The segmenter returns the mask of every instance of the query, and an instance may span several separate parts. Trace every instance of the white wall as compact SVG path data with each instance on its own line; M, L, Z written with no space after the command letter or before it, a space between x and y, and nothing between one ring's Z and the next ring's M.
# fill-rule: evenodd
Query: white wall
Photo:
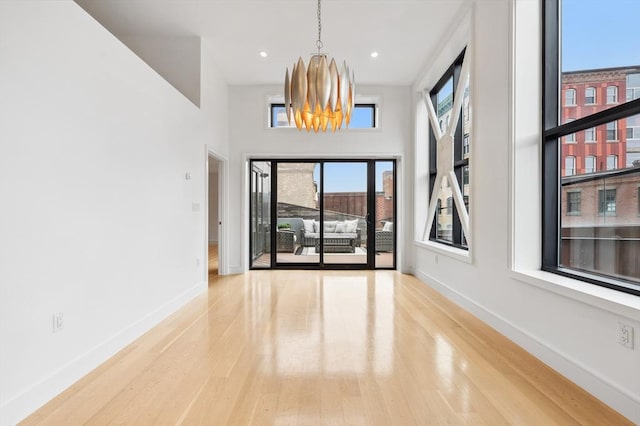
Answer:
M54 396L205 288L206 262L195 263L203 257L206 243L204 210L205 144L226 156L227 150L227 89L208 56L203 58L202 109L195 106L71 1L15 1L0 1L0 191L0 348L0 424L14 423ZM64 312L65 330L52 334L53 312ZM200 212L191 211L194 201L201 204ZM188 171L193 179L184 179Z
M299 158L342 157L352 158L361 157L402 157L411 145L411 95L408 87L368 87L360 85L357 90L357 96L376 97L379 105L379 129L348 129L335 132L317 133L288 128L268 129L268 103L271 96L282 96L282 86L231 86L229 90L229 131L230 143L229 161L231 165L229 193L229 210L235 212L243 212L243 215L234 214L229 216L229 229L243 231L237 238L229 238L229 265L233 272L244 272L248 267L248 216L247 159L251 157L295 157ZM404 169L403 161L398 161L399 193L397 197L400 217L403 217ZM398 232L400 244L404 243L402 223L400 221Z
M640 424L640 349L628 350L617 343L617 325L619 320L633 325L640 331L640 298L536 271L540 264L539 113L540 85L539 22L535 19L541 8L536 0L475 1L475 16L470 25L474 55L471 93L473 105L473 118L471 183L472 256L468 259L418 243L415 247L415 273L420 278L466 308L557 370L635 422ZM512 13L516 4L518 38L513 45ZM415 227L421 231L424 224L417 203ZM418 112L415 132L419 137L425 133L418 123L424 110ZM423 177L425 164L416 160L416 176ZM424 150L424 140L416 139L416 151ZM443 51L460 52L449 47L454 41L444 43ZM425 199L420 188L416 188L415 200ZM513 64L511 50L514 45L517 50ZM449 62L454 61L456 53L452 53ZM417 93L413 102L419 103Z

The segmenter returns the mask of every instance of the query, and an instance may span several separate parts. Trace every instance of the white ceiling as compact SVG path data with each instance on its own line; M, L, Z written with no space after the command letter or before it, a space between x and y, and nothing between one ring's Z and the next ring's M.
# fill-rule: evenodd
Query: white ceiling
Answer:
M316 0L78 0L74 0L117 36L199 36L203 38L203 47L213 49L217 64L228 84L261 84L282 83L286 69L301 55L306 64L314 51L317 34ZM437 53L437 45L447 33L447 27L456 22L456 14L467 0L323 0L322 5L322 38L326 52L340 62L344 59L354 71L358 84L407 85L413 83L428 63L430 55ZM261 58L258 53L263 50L269 53L267 58ZM379 58L373 59L370 55L373 50L379 52Z

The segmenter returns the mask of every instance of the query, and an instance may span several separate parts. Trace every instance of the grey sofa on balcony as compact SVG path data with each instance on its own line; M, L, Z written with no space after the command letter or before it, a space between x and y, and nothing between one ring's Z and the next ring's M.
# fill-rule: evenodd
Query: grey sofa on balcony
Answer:
M393 252L394 239L393 222L386 222L382 229L375 232L375 252Z
M324 235L325 241L331 239L353 239L354 243L354 247L360 247L362 242L361 229L358 228L359 218L354 220L336 221L324 221ZM315 247L320 237L320 229L319 222L314 220L303 219L304 224L302 231L301 245L307 247Z

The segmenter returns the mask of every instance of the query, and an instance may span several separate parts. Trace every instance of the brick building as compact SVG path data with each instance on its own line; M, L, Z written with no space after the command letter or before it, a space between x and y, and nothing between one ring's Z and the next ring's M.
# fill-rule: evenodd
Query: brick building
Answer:
M564 137L562 141L562 156L561 169L562 177L630 167L635 160L640 160L640 116L635 116L581 131ZM640 66L573 71L562 73L562 94L561 98L562 110L561 121L566 123L640 97Z

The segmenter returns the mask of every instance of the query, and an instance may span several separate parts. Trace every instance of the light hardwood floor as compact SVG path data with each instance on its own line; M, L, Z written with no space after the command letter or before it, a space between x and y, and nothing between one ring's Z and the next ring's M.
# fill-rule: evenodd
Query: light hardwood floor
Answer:
M564 424L624 425L630 422L413 277L393 271L253 271L243 275L219 276L212 272L208 294L197 298L26 419L23 424L62 425L198 425L338 425L519 424L542 425Z

